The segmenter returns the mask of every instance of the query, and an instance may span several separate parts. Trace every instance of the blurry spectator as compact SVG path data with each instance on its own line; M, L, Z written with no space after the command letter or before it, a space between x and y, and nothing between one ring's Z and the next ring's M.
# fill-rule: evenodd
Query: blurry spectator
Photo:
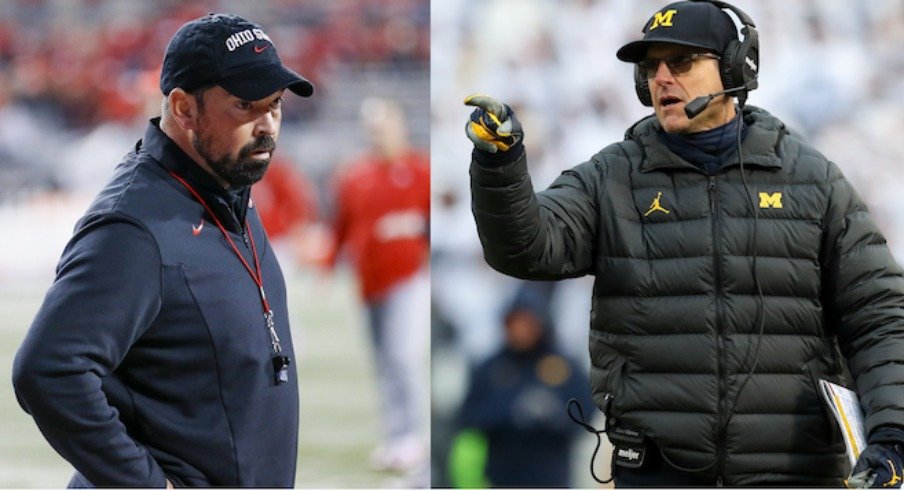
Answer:
M570 487L571 447L580 428L567 417L566 408L569 399L574 398L588 411L594 406L590 396L589 381L582 367L565 355L556 344L554 327L548 307L551 283L524 283L504 317L505 344L495 355L472 371L467 397L460 410L460 432L451 456L451 480L456 487L489 486L497 487ZM482 476L474 468L482 463L476 455L485 454L484 470Z
M317 215L315 192L311 184L283 158L276 157L271 162L263 179L252 188L252 198L270 240L276 241L286 237L294 230L307 223L313 222Z
M383 430L383 444L372 453L371 463L376 470L415 470L425 465L427 434L425 424L427 389L426 357L429 331L429 286L426 269L429 246L427 234L429 215L429 168L427 154L410 147L402 108L394 101L372 98L362 102L361 115L370 146L368 154L361 157L338 177L338 208L334 226L337 252L345 250L355 267L368 314L376 364ZM329 263L334 264L337 256L335 252Z

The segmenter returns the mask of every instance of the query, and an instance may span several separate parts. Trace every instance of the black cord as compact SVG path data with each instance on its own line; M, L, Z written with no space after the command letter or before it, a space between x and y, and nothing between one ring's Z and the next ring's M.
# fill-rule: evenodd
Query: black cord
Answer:
M735 407L743 389L752 377L758 364L761 342L765 328L765 301L764 296L757 272L758 215L758 207L750 190L745 171L742 146L743 102L739 106L739 121L737 133L737 141L741 176L743 185L750 200L748 202L752 209L754 219L752 239L752 275L757 294L757 308L754 325L758 325L756 342L752 364L744 379L739 386L729 406L729 415L723 426L723 431L727 428L735 412Z
M574 398L570 398L567 403L567 412L572 421L576 423L589 432L596 436L597 442L590 461L590 469L591 475L598 483L605 484L612 482L614 477L610 469L610 476L607 480L602 480L595 475L594 463L602 443L602 439L601 434L605 433L606 429L598 430L586 422L583 411L579 401ZM577 407L579 419L575 417L572 411L572 405Z

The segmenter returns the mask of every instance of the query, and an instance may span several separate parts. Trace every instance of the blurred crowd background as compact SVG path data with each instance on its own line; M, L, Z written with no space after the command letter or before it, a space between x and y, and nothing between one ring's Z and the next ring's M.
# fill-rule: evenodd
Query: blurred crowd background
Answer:
M524 441L531 439L530 424L523 421L476 421L470 416L473 381L465 374L471 369L487 369L502 349L512 352L510 311L523 302L525 290L547 289L532 308L549 317L560 352L586 370L591 278L563 281L552 287L523 283L492 271L484 262L469 207L468 168L472 146L462 131L471 108L462 105L463 97L475 91L493 96L513 106L523 124L531 174L535 188L543 189L562 171L584 161L610 143L621 140L629 124L652 112L638 102L633 85L632 66L618 61L614 53L624 43L641 37L644 23L666 0L447 0L432 3L431 124L432 180L433 414L434 483L453 484L462 480L460 446L467 427L484 427L484 436L493 437L497 427L523 432ZM904 120L900 98L904 87L904 1L891 0L738 0L731 2L751 16L757 25L761 41L760 88L751 93L748 104L767 108L838 164L863 196L882 227L899 262L904 261L904 214L899 206L904 181ZM570 484L590 486L589 461L595 437L581 431ZM564 403L554 404L546 416L561 422L566 416ZM529 390L509 393L515 401L536 393ZM596 465L598 475L609 475L603 457Z
M302 398L298 485L320 487L425 485L429 480L424 457L401 469L391 461L376 468L373 451L383 433L370 339L356 274L341 257L334 275L323 264L333 256L330 227L338 208L336 184L344 170L375 155L388 139L426 154L429 141L429 0L11 0L0 2L0 230L0 315L0 434L0 487L64 486L72 469L51 450L13 398L9 373L12 357L54 275L54 268L75 223L121 159L143 135L149 118L159 115L162 96L157 82L167 41L184 22L212 12L232 12L262 25L273 41L284 63L315 83L315 95L308 99L286 96L279 145L265 180L254 188L253 197L281 261L287 281ZM402 111L380 129L387 104ZM427 426L418 429L426 440Z

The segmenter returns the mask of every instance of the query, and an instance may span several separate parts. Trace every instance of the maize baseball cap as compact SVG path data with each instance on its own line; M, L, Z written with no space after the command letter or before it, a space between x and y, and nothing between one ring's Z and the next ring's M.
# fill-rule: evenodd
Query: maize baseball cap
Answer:
M211 84L219 85L234 96L250 101L259 100L281 89L287 88L302 97L309 97L313 92L313 85L305 78L283 65L270 38L259 25L232 14L215 14L211 13L183 25L174 35L166 49L160 77L160 87L164 95L168 95L176 87L188 91Z
M735 24L727 13L712 3L705 1L682 1L667 5L657 12L648 20L643 29L644 35L643 39L626 44L618 50L617 56L621 61L636 63L643 60L650 45L656 43L666 43L694 47L721 54L732 40L738 40L738 33Z

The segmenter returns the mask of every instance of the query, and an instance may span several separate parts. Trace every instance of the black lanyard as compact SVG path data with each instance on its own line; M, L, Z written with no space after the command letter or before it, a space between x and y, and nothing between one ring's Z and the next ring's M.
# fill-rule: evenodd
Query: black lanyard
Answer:
M236 255L250 275L254 283L258 286L266 327L268 331L273 352L272 362L274 370L276 384L286 383L288 379L288 367L292 360L287 356L282 355L282 348L280 340L276 332L273 312L266 296L261 268L259 261L253 236L246 219L245 227L247 235L250 239L251 250L254 258L254 270L242 255L223 225L198 192L185 180L174 172L170 171L171 175L187 189L191 194L204 208L211 217Z

